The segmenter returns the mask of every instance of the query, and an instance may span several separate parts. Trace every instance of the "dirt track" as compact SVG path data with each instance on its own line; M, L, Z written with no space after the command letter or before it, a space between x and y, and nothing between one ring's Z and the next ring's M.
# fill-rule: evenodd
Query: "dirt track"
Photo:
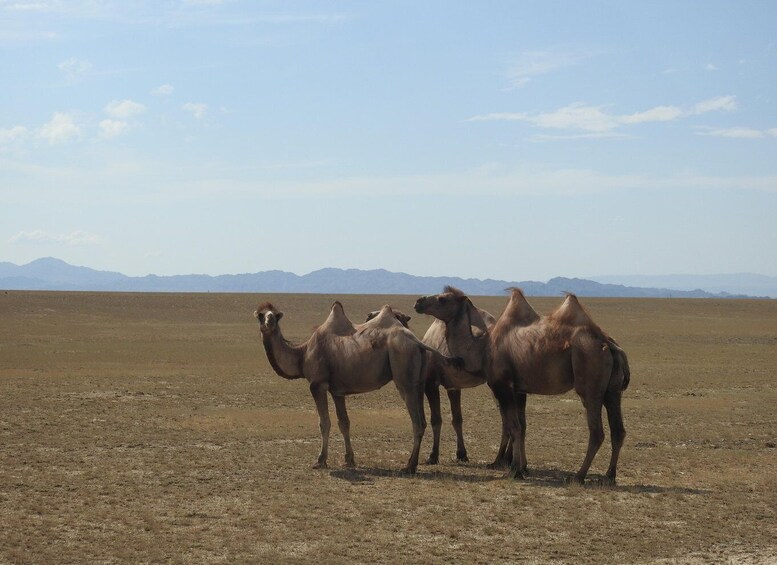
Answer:
M348 400L357 469L342 469L342 441L333 425L329 470L312 471L319 446L317 419L305 383L275 377L265 359L252 311L259 296L0 292L0 562L394 562L743 563L777 563L777 301L583 300L597 322L617 339L629 355L633 380L623 399L627 439L622 453L617 488L601 488L596 483L608 462L609 438L597 456L586 488L565 484L583 458L587 436L582 406L574 395L529 398L527 447L531 476L524 482L509 481L483 465L493 458L499 439L498 413L486 386L463 392L469 464L454 464L455 441L451 426L444 424L440 466L421 466L415 478L398 475L411 445L410 422L393 386ZM270 298L286 313L282 325L287 338L301 341L324 318L333 297L276 295ZM353 320L389 301L410 314L414 297L340 297ZM498 314L506 299L490 297L477 303ZM559 299L529 299L541 313L549 311ZM415 316L410 326L421 336L430 320ZM422 453L428 453L431 433L428 429Z

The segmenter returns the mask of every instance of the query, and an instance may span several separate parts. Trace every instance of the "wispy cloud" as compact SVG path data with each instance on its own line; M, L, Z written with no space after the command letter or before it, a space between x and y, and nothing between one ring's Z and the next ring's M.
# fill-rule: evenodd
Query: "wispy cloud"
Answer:
M512 88L521 88L536 77L575 65L594 56L596 52L589 49L579 48L552 48L554 49L526 51L518 55L512 65L506 73Z
M48 232L43 230L33 230L29 231L23 231L16 234L9 239L9 243L14 244L54 244L80 246L87 245L96 245L101 243L102 238L98 236L82 230L78 230L65 234Z
M168 96L172 95L174 91L174 87L169 84L164 84L151 90L151 94L158 96Z
M27 128L23 126L15 126L10 128L0 128L0 144L4 144L13 142L26 136L28 132Z
M102 138L108 139L119 136L127 131L130 126L128 122L120 120L109 119L105 119L99 122L100 134Z
M702 101L693 106L691 113L697 115L713 111L732 111L737 110L736 97L732 95L728 95L726 96L721 96Z
M82 135L82 127L77 123L72 115L67 113L55 112L50 121L42 126L38 132L38 137L46 139L50 145L54 145L67 142Z
M690 116L716 111L731 111L736 109L736 101L734 96L721 96L700 102L687 109L669 105L658 106L636 113L621 115L608 113L603 106L592 106L577 102L551 112L535 114L516 112L491 113L473 116L466 121L519 121L528 123L539 128L561 130L576 130L592 134L596 134L600 137L613 132L624 126L638 124L673 121Z
M735 139L760 139L770 137L777 137L777 128L766 129L764 130L747 127L715 128L702 126L698 128L698 134L706 136L723 137Z
M208 108L208 105L204 103L196 103L188 102L183 105L182 108L185 111L190 113L197 119L201 119L204 115Z
M105 113L114 118L123 119L128 119L145 112L146 108L143 104L138 103L128 99L123 100L113 100L106 105L104 109Z
M42 12L49 11L51 7L50 2L23 0L17 0L13 1L3 1L0 6L4 10L10 12Z
M79 82L92 68L92 64L86 60L75 58L70 58L58 64L59 70L63 73L67 82L72 83Z

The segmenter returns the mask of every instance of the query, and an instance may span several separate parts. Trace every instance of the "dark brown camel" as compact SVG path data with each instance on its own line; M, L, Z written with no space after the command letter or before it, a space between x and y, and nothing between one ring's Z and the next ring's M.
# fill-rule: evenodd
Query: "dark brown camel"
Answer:
M398 320L389 306L385 306L375 318L357 327L352 324L345 314L341 303L335 302L326 321L318 327L304 344L294 346L283 337L279 324L283 314L269 303L262 303L254 313L259 322L262 340L269 362L277 374L288 379L307 378L319 414L322 446L315 468L325 468L327 464L329 432L331 425L328 409L327 391L334 400L340 430L344 437L346 466L354 466L355 462L350 440L350 426L344 396L376 390L393 380L407 406L413 426L414 447L404 472L415 473L423 434L426 426L422 403L426 354L431 350Z
M607 477L611 482L615 482L618 457L625 435L621 410L621 396L628 384L630 375L626 353L592 321L575 296L570 294L555 312L538 320L527 322L524 296L520 290L514 289L507 307L491 331L479 333L471 324L474 308L468 297L461 291L448 287L444 294L419 298L415 307L417 312L430 314L446 323L446 339L450 352L463 360L467 371L484 375L499 404L507 432L513 440L513 455L509 476L522 479L525 467L524 427L525 423L524 406L519 397L526 394L561 394L574 388L586 408L589 433L588 449L584 461L574 479L582 483L604 438L601 417L602 404L607 410L612 442L612 451Z
M439 463L439 451L442 422L439 386L445 387L449 399L453 426L457 439L456 459L460 462L468 462L468 457L463 435L463 418L461 404L461 390L481 385L486 382L485 377L457 369L451 364L445 362L432 353L427 353L425 392L430 409L430 421L433 433L433 446L426 463L432 465ZM450 355L445 339L445 325L442 321L435 319L421 341L444 355ZM473 326L484 332L495 324L496 318L485 310L476 307L476 315L473 320ZM395 316L407 327L410 317L394 309ZM375 311L367 315L368 321L379 313ZM502 437L506 445L506 434Z

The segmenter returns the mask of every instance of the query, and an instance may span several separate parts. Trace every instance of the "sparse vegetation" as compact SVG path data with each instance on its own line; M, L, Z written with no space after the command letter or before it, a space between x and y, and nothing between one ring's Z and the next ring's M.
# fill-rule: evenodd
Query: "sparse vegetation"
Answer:
M455 464L455 438L446 409L439 466L420 465L416 477L400 475L410 437L408 415L393 385L348 400L357 468L342 468L343 440L333 428L330 470L311 470L319 445L318 419L306 385L276 377L265 358L252 310L261 297L255 295L46 293L10 292L0 298L0 562L209 562L626 563L768 563L777 561L777 419L774 408L777 403L777 301L584 299L585 306L628 352L633 379L622 400L627 436L620 460L617 488L596 486L607 466L607 442L596 458L585 488L566 484L585 450L587 435L583 408L573 393L557 397L529 397L527 446L530 474L526 481L511 481L484 466L494 458L500 437L498 411L486 386L464 391L463 403L469 464ZM333 297L311 295L275 295L272 301L287 312L284 330L291 341L302 340L327 314ZM410 313L415 297L340 296L354 322L386 302ZM496 315L505 305L506 297L475 300ZM561 299L529 299L541 314L550 311ZM431 320L417 315L409 324L421 336ZM429 447L432 435L427 427L423 450Z

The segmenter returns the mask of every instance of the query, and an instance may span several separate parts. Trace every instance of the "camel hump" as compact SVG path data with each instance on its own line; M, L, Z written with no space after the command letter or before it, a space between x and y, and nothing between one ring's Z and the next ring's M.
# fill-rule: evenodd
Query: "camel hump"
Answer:
M363 331L388 328L398 326L400 327L404 327L401 322L397 319L391 306L389 305L384 305L378 312L379 313L360 326L362 332Z
M540 319L539 315L529 303L526 298L522 290L518 288L510 288L511 294L508 304L506 307L504 315L516 324L524 325L528 325Z
M598 327L580 303L576 295L568 293L564 301L555 312L550 315L553 320L567 325L578 326L586 326L599 329Z
M324 323L316 331L329 332L336 335L352 335L356 330L352 323L345 313L343 305L339 301L335 301L332 306L329 315Z

